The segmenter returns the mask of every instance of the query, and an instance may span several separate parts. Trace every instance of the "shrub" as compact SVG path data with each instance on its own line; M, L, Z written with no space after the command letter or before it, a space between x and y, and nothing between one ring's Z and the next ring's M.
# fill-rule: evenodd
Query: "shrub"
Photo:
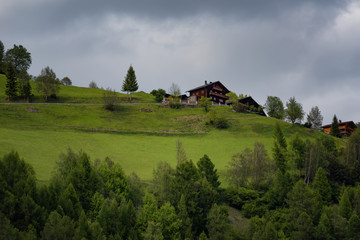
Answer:
M231 187L226 189L225 196L226 201L230 204L229 205L240 210L241 208L242 210L243 205L256 199L259 197L259 193L257 191L241 187L237 189L233 187Z
M103 98L105 109L112 111L116 110L115 109L115 105L117 101L117 95L115 91L116 90L111 90L109 87L104 94L103 97Z
M212 110L208 113L207 118L208 116L208 120L207 124L213 125L215 127L219 129L224 129L228 127L229 127L228 121L227 120L224 116L220 114L217 111L213 110Z
M232 106L234 111L237 112L247 112L248 110L248 109L247 105L243 104L239 102L235 102L237 103L233 103Z

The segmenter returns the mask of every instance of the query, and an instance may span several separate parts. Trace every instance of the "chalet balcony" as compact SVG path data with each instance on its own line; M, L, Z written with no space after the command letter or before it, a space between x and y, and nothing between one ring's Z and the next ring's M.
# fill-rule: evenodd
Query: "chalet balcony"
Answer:
M211 89L216 90L222 92L223 92L223 89L215 86Z
M214 91L210 91L209 94L213 96L216 96L221 98L228 99L229 97L225 95L213 92Z

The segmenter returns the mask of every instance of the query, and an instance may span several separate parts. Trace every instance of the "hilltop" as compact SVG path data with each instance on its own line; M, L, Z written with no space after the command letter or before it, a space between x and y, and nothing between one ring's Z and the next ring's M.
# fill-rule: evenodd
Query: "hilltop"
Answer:
M205 154L209 155L222 177L232 156L247 147L252 147L255 142L260 142L264 144L270 156L273 143L273 131L276 121L280 124L286 137L289 141L296 132L302 139L314 139L323 134L300 126L295 126L277 119L260 116L254 114L234 113L230 107L213 107L229 121L230 127L226 129L220 130L206 124L207 120L206 114L202 108L196 108L172 109L160 104L156 105L119 105L115 111L105 110L101 103L104 90L71 86L62 86L57 99L51 99L53 103L65 103L64 105L34 104L0 104L1 137L0 144L0 155L15 150L34 166L39 181L48 181L60 153L66 152L68 147L76 151L82 150L94 158L103 159L108 156L114 161L120 163L127 175L133 171L145 180L151 180L152 172L159 162L166 161L175 166L176 162L176 143L179 139L185 148L188 158L195 162ZM148 93L133 93L134 102L154 102L154 97ZM0 89L4 89L5 83L5 76L0 74ZM97 103L101 105L74 105L69 103ZM33 102L43 102L42 98L35 94ZM119 93L120 99L127 102L127 95ZM0 100L5 103L4 91L0 91ZM338 144L342 144L342 140L337 140Z
M176 161L176 144L178 140L182 141L188 157L195 162L205 154L209 155L222 177L232 156L247 147L252 147L255 141L263 142L270 156L273 142L273 130L275 123L279 122L288 141L296 132L304 139L313 139L323 134L300 126L292 126L285 122L252 114L235 113L228 107L215 107L230 121L230 128L219 130L206 124L206 114L202 108L171 109L157 105L122 105L115 111L106 111L102 105L54 105L22 104L18 105L2 104L0 108L0 115L1 127L0 154L2 155L16 149L27 161L33 165L40 181L48 181L60 153L65 152L67 148L71 148L75 151L83 150L93 158L103 159L108 156L114 161L120 163L127 175L133 171L145 180L151 180L152 172L159 162L166 161L175 167Z
M103 95L105 92L105 90L98 88L89 88L73 86L60 85L60 90L58 95L57 93L57 99L49 98L49 103L80 103L99 104L103 104ZM137 92L132 94L132 102L137 103L154 103L155 100L153 95L142 92ZM32 102L36 103L40 103L45 102L44 98L36 91L36 84L34 81L30 81L31 86L33 95ZM6 76L0 73L0 102L6 102L6 96L4 91L6 82ZM121 93L117 93L119 103L123 103L128 102L128 95ZM24 102L23 99L19 99L15 102Z

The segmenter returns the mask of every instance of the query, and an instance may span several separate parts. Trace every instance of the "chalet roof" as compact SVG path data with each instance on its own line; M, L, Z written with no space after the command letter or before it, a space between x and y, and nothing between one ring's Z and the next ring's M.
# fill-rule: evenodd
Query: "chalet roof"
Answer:
M239 102L243 104L245 104L249 103L250 107L252 105L257 108L260 106L251 96L250 96L236 100ZM258 115L267 116L265 112L262 109L259 113L258 111ZM229 102L226 104L231 105L232 105L232 102Z
M217 82L213 82L207 83L205 84L195 88L187 91L188 92L190 92L205 88L209 86L217 84L221 84L221 86L226 90L224 91L231 92L219 81L215 81Z
M351 125L356 128L357 128L356 124L352 121L348 121L344 122L339 122L339 126L342 126L350 124ZM332 124L329 124L322 126L322 128L327 128L331 127Z

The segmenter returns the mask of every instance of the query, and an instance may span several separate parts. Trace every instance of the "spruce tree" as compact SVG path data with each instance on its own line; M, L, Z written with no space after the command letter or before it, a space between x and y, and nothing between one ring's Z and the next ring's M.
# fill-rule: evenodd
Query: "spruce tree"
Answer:
M218 180L219 177L217 173L217 169L215 169L215 165L214 165L209 157L205 154L197 163L197 164L200 174L205 177L210 184L215 188L213 189L218 189L220 183Z
M1 40L0 41L0 73L3 73L4 71L3 67L4 65L3 61L4 59L4 54L5 56L4 51L4 46Z
M347 219L347 221L350 217L352 212L352 208L351 203L349 197L348 191L346 188L345 191L343 193L339 202L339 215Z
M276 164L278 170L279 170L283 173L285 173L287 167L287 163L286 154L287 144L284 136L278 123L275 126L274 138L273 157L274 160Z
M340 138L341 136L339 127L339 123L337 118L336 115L334 115L332 125L331 123L330 135Z
M8 97L8 101L12 100L13 98L17 96L17 92L18 88L17 84L16 75L14 67L10 64L9 63L7 70L6 76L7 80L6 84L6 88L5 92Z
M312 188L320 194L322 200L325 204L329 204L331 201L331 187L329 183L324 170L320 167L317 171L314 182L312 184Z
M128 70L127 74L123 82L122 89L122 91L124 91L128 93L129 94L130 92L130 102L131 100L131 93L137 91L138 89L138 84L136 78L135 72L132 66L131 64Z

